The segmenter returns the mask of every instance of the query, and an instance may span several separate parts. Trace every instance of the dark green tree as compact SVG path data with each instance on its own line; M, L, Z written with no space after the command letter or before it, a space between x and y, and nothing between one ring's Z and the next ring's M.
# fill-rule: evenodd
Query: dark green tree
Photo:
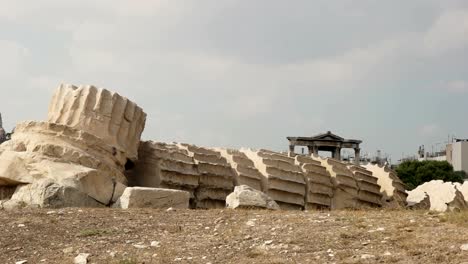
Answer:
M406 184L408 189L411 190L415 188L421 184L433 180L440 180L454 182L463 182L464 176L462 172L454 172L453 166L446 161L405 161L399 165L396 169L399 178Z

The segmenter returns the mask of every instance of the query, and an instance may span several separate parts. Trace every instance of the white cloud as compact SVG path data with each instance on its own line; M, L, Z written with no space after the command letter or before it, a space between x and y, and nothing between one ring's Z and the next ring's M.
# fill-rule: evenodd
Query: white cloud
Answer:
M455 80L457 81L452 81L447 83L445 87L447 91L454 93L463 93L468 92L468 82L463 80Z
M439 125L432 123L431 124L427 124L423 125L419 128L419 134L422 136L427 137L431 137L436 135L440 130L440 129Z
M429 54L438 55L448 51L456 50L468 46L468 9L463 9L461 10L451 10L447 11L440 16L426 34L424 38L424 45L425 49Z
M10 78L25 70L23 68L26 62L26 60L29 54L29 50L18 43L13 41L7 40L0 40L0 78Z

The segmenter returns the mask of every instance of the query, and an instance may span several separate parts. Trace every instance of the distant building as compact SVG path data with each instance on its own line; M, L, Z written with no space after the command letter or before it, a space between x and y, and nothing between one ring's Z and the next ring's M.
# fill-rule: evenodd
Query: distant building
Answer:
M463 171L467 173L468 173L468 139L458 139L452 143L447 145L446 156L446 160L453 166L455 171Z
M438 151L430 153L424 151L424 146L420 146L418 153L418 160L422 161L427 160L446 161L450 163L453 167L455 171L463 171L468 174L468 139L454 139L452 143L447 144L445 150Z

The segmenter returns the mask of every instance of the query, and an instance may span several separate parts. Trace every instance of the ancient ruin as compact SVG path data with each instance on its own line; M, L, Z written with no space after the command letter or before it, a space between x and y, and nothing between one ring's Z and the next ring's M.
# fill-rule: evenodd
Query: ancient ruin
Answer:
M354 160L357 165L359 165L360 159L360 146L361 140L349 139L345 139L334 134L329 131L327 133L321 134L315 136L309 137L287 137L289 144L289 152L294 153L295 146L307 146L310 155L318 155L318 151L328 151L332 153L332 157L337 160L341 160L341 150L344 148L350 148L354 149L355 155Z
M1 113L0 114L0 144L6 141L7 138L5 137L7 136L6 132L3 127L3 125Z
M449 182L444 182L440 180L432 180L434 181L427 182L408 192L408 196L407 201L409 206L421 209L427 209L441 212L459 210L464 210L468 209L468 203L466 202L462 192L460 190L462 185Z
M118 94L91 86L83 86L61 85L56 91L49 108L49 122L28 121L18 124L11 140L1 145L0 150L0 185L9 188L17 187L9 200L3 203L3 207L15 207L25 205L46 207L81 206L107 206L115 202L125 189L127 182L124 172L128 160L135 159L140 137L145 123L146 114L135 104Z
M221 208L228 206L232 208L256 208L298 210L325 210L391 207L406 207L407 196L412 208L423 208L443 211L452 208L465 209L468 185L440 183L435 187L428 183L407 194L404 185L393 171L384 166L351 164L339 160L341 148L350 147L356 150L356 161L359 161L359 140L346 140L329 132L315 137L307 138L290 138L291 153L281 153L268 150L209 148L183 143L166 143L140 140L145 125L146 115L142 109L128 99L110 91L92 86L59 85L50 103L47 121L31 121L18 123L11 140L0 145L0 208L16 208L25 206L48 207L106 207L124 208L141 207L160 208L169 207L202 209ZM439 186L447 186L447 193L455 193L441 204L435 193ZM293 153L295 145L309 146L310 155L300 155ZM323 158L316 155L320 149L332 151L334 158Z

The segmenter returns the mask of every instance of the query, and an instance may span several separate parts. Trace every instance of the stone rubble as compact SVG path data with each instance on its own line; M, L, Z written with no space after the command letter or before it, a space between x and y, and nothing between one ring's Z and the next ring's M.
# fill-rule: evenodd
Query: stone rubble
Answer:
M269 197L265 194L253 188L246 185L235 186L234 192L230 194L226 197L226 204L228 208L236 209L237 208L258 208L263 209L278 210L280 209L277 203L273 199Z
M78 206L107 206L116 201L128 182L124 174L125 167L129 161L136 158L136 152L147 115L133 103L117 94L91 86L83 86L61 85L57 90L49 107L49 122L28 121L18 124L11 140L0 145L0 186L16 187L15 192L7 203L20 205L25 204L30 206L49 207Z
M432 180L434 181L427 182L419 186L413 190L408 192L408 196L407 200L409 206L417 206L421 203L427 203L426 195L429 197L430 205L429 210L443 212L457 210L464 210L468 209L468 204L465 200L463 195L458 188L461 185L448 182L444 182L441 180Z
M50 103L47 122L31 121L18 123L11 139L0 145L0 208L11 209L25 206L54 208L75 206L82 207L164 207L187 208L186 194L191 208L225 208L228 195L241 189L253 197L271 197L281 209L310 210L380 207L406 207L407 195L404 185L393 170L375 165L357 166L330 158L321 158L317 156L292 155L265 150L208 148L182 143L165 143L140 140L146 121L146 114L136 104L114 92L92 86L59 85ZM468 200L468 183L451 185L450 195L444 198L449 205L445 208L431 191L418 192L426 187L418 187L407 200L412 208L463 209ZM181 190L185 197L174 205L162 201L158 194L176 192ZM238 206L242 206L242 199L237 198Z

